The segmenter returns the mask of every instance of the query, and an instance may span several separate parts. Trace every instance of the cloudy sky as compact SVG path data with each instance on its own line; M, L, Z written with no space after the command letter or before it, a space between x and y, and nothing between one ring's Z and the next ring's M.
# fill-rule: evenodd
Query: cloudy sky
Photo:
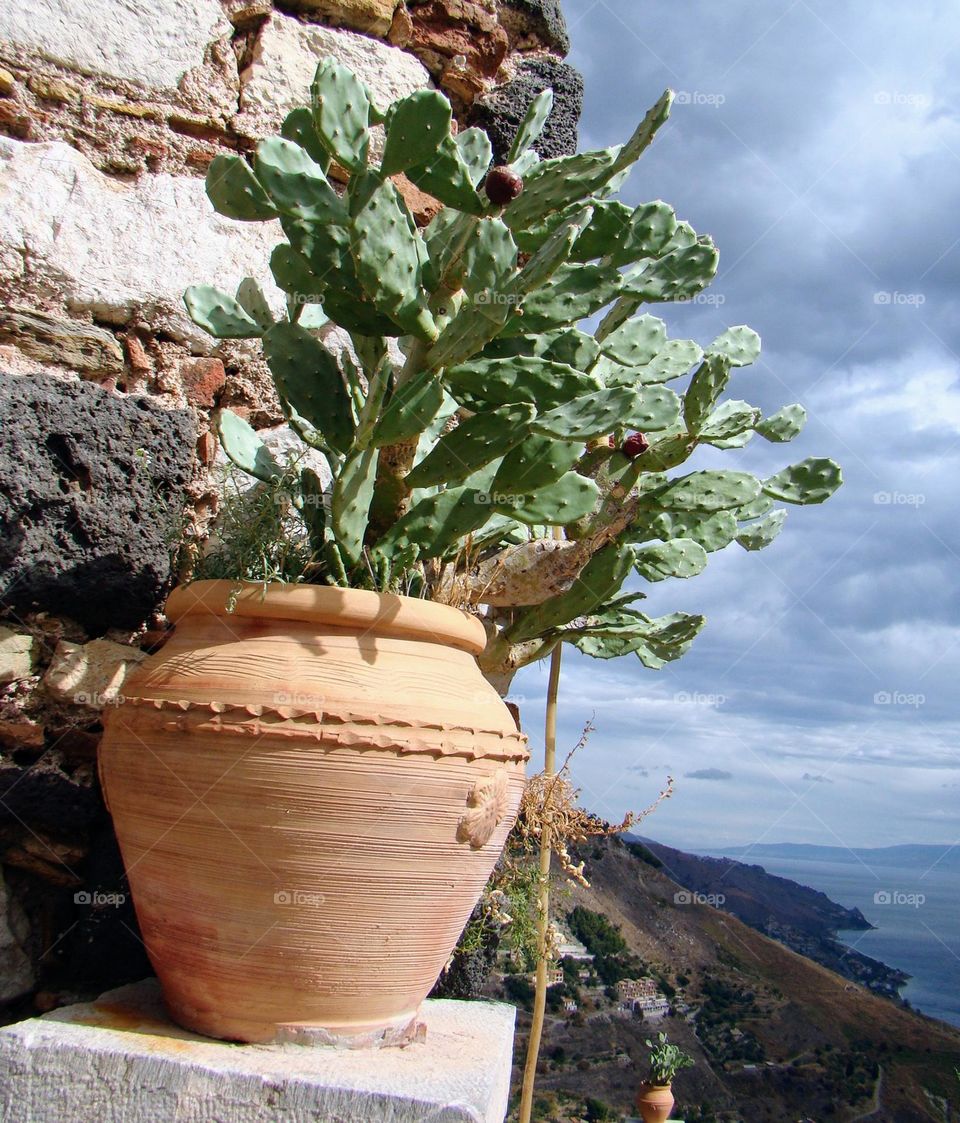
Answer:
M704 847L784 841L856 846L919 842L954 844L960 837L960 537L956 496L960 479L960 119L960 14L929 0L905 6L885 0L838 5L822 0L734 0L722 6L700 0L564 0L576 64L587 80L581 149L622 142L666 85L679 92L673 114L623 192L631 204L662 197L699 232L713 235L722 255L710 302L660 309L672 333L708 342L727 326L748 323L764 338L764 355L754 367L736 372L729 390L768 411L801 400L811 415L806 431L789 446L761 443L722 454L724 465L766 473L807 456L834 456L844 467L846 485L825 507L791 508L781 538L762 554L729 547L697 579L649 586L648 612L703 611L709 624L686 658L661 672L646 671L634 658L596 663L565 647L561 702L561 758L591 715L597 728L572 770L586 806L609 817L646 805L671 773L677 794L643 825L642 832L677 846ZM514 684L536 752L541 755L546 665L523 671Z

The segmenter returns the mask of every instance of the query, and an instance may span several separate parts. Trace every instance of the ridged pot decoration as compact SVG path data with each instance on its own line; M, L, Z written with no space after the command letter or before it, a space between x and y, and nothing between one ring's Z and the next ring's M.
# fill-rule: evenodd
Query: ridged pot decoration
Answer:
M166 603L174 634L124 685L124 701L108 716L99 759L104 794L113 817L143 937L174 1020L208 1036L248 1042L291 1040L381 1044L401 1040L415 1030L418 1007L440 974L494 866L517 814L528 751L508 709L478 670L475 658L485 644L480 621L436 602L323 586L249 585L209 580L176 589Z

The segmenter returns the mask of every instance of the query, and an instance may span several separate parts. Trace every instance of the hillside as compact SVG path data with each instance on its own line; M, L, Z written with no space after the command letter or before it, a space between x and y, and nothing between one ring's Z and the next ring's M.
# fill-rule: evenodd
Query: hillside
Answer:
M637 839L662 863L663 871L681 886L708 896L723 898L723 907L753 927L763 928L771 918L811 935L832 935L841 929L863 930L872 927L858 909L848 909L834 902L824 893L768 873L759 865L746 864L731 859L696 855L678 850L649 839Z
M821 892L768 872L758 865L748 865L727 857L720 858L690 854L647 839L632 840L626 835L628 845L633 845L638 856L650 855L675 882L728 912L752 927L826 967L887 997L895 997L910 976L835 940L838 930L866 930L872 927L859 910L844 908Z
M698 1059L696 1067L678 1076L676 1117L691 1123L722 1120L749 1123L870 1119L872 1123L960 1123L960 1086L952 1070L960 1064L960 1031L910 1011L839 976L757 932L732 916L678 894L678 884L636 855L625 843L615 839L591 845L586 854L590 888L572 886L555 895L557 915L563 917L577 905L604 915L620 928L631 953L672 989L686 1016L673 1015L656 1024L613 1016L601 990L580 992L580 1013L548 1015L541 1055L537 1118L552 1122L584 1118L583 1104L594 1098L593 1118L608 1104L615 1120L631 1113L634 1091L643 1074L644 1038L660 1027ZM522 1010L518 1024L516 1087L519 1083L529 1018ZM489 993L503 997L502 987L493 982Z

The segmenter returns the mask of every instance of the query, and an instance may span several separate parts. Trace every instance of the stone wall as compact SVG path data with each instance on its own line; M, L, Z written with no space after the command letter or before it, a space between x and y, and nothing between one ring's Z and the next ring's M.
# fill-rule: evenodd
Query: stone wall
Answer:
M579 75L562 60L570 44L557 0L239 0L88 0L20 0L0 5L0 864L0 1020L8 1021L96 993L149 971L95 772L102 709L116 702L125 672L164 640L161 601L176 578L174 558L183 535L202 535L216 512L217 494L206 477L218 453L210 415L226 404L262 429L280 422L266 368L246 342L213 343L185 317L180 294L190 283L209 282L232 291L243 276L254 275L272 292L266 260L278 237L269 224L235 224L215 214L204 193L204 170L220 151L247 153L305 96L319 57L332 54L361 73L381 103L433 84L452 98L459 124L481 124L502 154L531 98L548 84L556 90L556 107L539 146L545 157L574 151L582 91ZM401 182L419 222L427 222L437 204Z

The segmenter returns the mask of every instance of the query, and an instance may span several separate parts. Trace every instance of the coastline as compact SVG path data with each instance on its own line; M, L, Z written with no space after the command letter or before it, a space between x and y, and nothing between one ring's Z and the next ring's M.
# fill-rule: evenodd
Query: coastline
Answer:
M915 1011L960 1029L960 870L941 866L933 867L924 854L908 864L889 864L892 855L877 850L867 871L859 862L860 853L843 860L837 854L785 855L751 851L747 861L762 867L773 876L783 877L826 893L831 900L864 912L869 928L837 927L834 938L841 956L852 965L862 960L886 966L890 984L900 977L894 996ZM875 989L882 993L887 988L882 981ZM744 858L731 853L733 859L742 862Z

